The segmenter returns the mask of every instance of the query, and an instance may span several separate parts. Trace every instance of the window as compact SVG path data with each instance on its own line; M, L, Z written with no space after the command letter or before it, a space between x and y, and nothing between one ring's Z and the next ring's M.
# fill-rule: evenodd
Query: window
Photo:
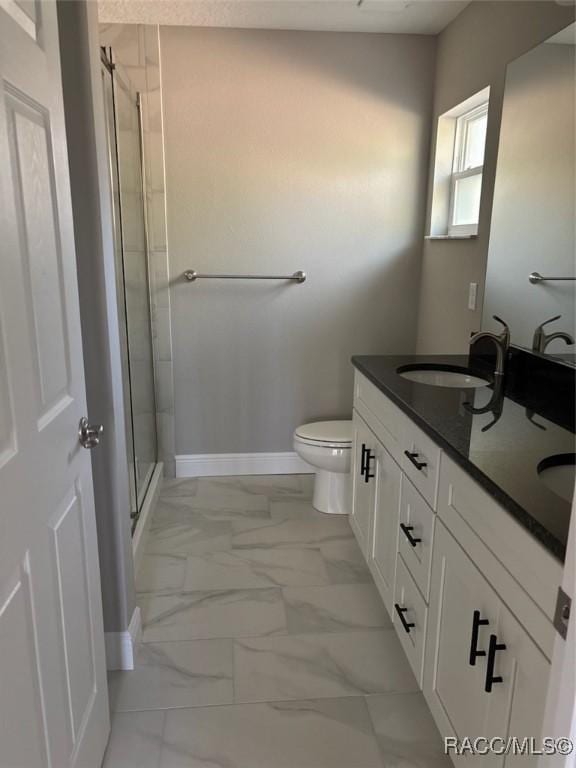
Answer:
M453 166L450 182L450 199L448 223L448 236L477 235L480 203L488 111L488 102L485 102L460 115L456 120Z
M466 239L477 237L484 160L490 87L486 87L439 116L437 124L432 193L428 239Z

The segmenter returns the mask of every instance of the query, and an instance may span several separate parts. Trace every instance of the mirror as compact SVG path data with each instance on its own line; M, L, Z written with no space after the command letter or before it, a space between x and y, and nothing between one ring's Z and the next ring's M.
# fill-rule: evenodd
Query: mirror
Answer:
M500 331L492 316L496 314L506 320L511 330L511 342L516 345L535 350L573 363L576 359L576 346L569 343L569 336L575 337L575 261L576 255L575 222L576 216L575 90L574 86L576 25L572 25L514 61L507 68L492 217L483 316L483 330ZM560 315L561 317L546 325L534 340L537 326ZM529 279L536 272L548 280ZM548 335L559 332L566 334L549 340Z

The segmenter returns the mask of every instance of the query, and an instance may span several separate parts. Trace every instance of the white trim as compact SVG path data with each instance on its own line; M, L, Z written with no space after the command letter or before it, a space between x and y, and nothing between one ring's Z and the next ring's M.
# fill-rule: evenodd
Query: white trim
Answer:
M109 632L105 633L106 656L107 666L107 670L133 670L135 665L135 650L137 645L140 641L142 630L140 608L136 606L127 630L122 632Z
M19 24L22 29L34 40L37 41L37 25L36 20L31 18L18 4L15 0L0 0L0 8L4 10L7 14L11 16L14 21Z
M163 473L163 465L160 461L154 468L134 533L132 540L133 557L134 565L134 573L137 574L145 547L152 514L160 492Z
M488 86L474 94L465 100L459 103L452 108L441 115L441 117L457 118L466 113L471 111L485 102L489 102L490 96L490 86Z
M309 464L305 462L294 452L272 452L267 453L210 454L180 455L175 456L176 478L190 477L242 475L299 474L308 474L316 472Z

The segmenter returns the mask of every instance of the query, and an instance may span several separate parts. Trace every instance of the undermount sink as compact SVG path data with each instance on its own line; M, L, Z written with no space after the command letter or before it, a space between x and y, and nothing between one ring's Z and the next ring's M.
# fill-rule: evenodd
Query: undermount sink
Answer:
M551 491L565 500L572 503L576 479L576 454L567 453L569 454L559 454L548 457L538 464L537 471L540 479Z
M438 387L459 388L476 388L488 386L491 382L472 373L468 369L455 366L432 364L416 364L403 366L397 369L398 376L414 382Z

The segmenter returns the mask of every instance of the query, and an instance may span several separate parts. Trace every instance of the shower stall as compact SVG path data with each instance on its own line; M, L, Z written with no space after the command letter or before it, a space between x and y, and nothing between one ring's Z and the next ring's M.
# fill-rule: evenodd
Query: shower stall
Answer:
M134 532L157 461L156 407L155 397L151 307L144 163L144 147L140 96L114 65L111 48L103 48L101 69L108 139L110 177L113 202L116 274L122 355L124 401L126 418L126 439L130 480L130 513Z

